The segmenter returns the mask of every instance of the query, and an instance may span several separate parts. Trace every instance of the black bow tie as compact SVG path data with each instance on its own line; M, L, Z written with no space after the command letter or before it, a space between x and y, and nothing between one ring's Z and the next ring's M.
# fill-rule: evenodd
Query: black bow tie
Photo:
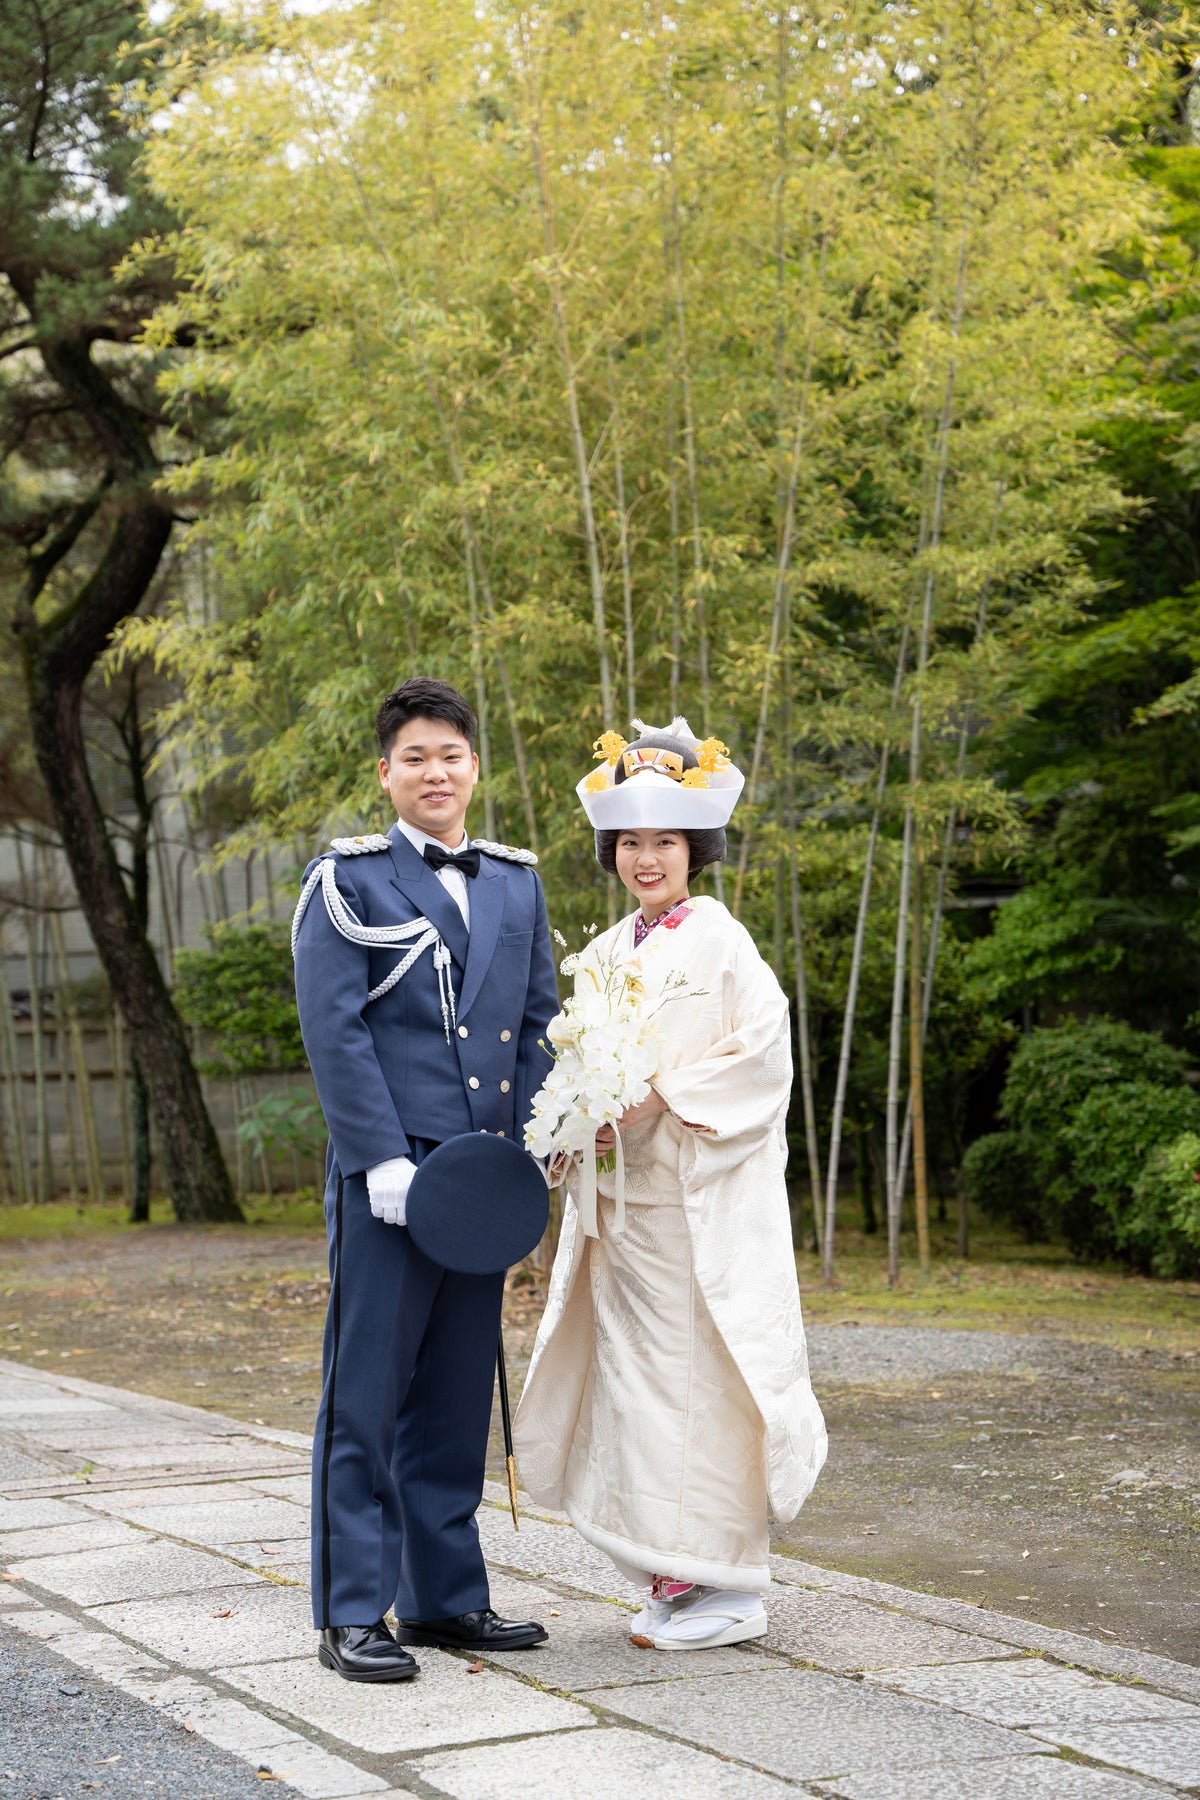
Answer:
M427 865L436 872L445 866L455 868L467 877L474 877L478 875L480 864L480 850L476 847L472 846L457 853L451 852L436 844L427 844L422 852Z

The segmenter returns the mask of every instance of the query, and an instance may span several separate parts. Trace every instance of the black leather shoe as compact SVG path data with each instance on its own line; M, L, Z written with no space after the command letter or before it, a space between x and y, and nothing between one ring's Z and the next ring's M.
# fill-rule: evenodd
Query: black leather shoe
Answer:
M397 1637L403 1643L462 1649L481 1653L527 1649L547 1641L547 1632L540 1623L510 1621L500 1618L491 1608L466 1613L455 1618L419 1621L399 1620Z
M318 1657L321 1664L349 1680L368 1682L385 1682L411 1679L419 1673L419 1664L395 1640L383 1621L369 1626L335 1626L322 1629Z

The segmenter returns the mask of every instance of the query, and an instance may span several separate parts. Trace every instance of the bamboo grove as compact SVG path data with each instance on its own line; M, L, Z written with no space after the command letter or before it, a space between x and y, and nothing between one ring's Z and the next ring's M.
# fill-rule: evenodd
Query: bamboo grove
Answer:
M142 88L150 177L180 223L172 239L142 245L143 262L169 254L184 286L150 325L181 441L167 484L212 555L222 601L215 623L181 598L123 629L119 654L153 657L180 694L159 721L207 783L240 783L246 822L227 844L312 843L335 828L378 823L366 729L381 690L417 668L458 681L479 706L485 832L539 851L554 922L570 940L613 907L571 792L599 731L678 713L730 744L749 781L718 892L758 937L794 997L799 1073L795 1137L810 1229L832 1274L843 1146L879 1144L892 1278L910 1175L922 1267L928 1259L926 1044L943 993L959 1008L949 1037L984 1030L961 998L962 946L945 919L963 873L1018 849L1023 819L985 754L991 735L1018 712L1027 661L1085 618L1097 585L1082 548L1091 532L1119 527L1136 504L1095 450L1095 433L1134 400L1109 378L1119 358L1119 298L1099 305L1087 281L1121 245L1154 238L1157 200L1127 154L1171 80L1173 45L1133 7L964 0L773 7L754 0L588 0L527 6L492 0L386 1L298 16L261 6L173 12L162 78Z

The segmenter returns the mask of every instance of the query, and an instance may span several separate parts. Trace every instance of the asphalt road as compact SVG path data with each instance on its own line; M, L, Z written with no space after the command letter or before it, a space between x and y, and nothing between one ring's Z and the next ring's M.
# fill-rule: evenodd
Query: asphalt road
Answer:
M249 1765L165 1720L149 1706L57 1656L43 1644L0 1622L0 1800L71 1800L90 1792L102 1800L140 1800L165 1795L177 1800L260 1800L264 1793L295 1797L296 1790L283 1782L265 1783Z

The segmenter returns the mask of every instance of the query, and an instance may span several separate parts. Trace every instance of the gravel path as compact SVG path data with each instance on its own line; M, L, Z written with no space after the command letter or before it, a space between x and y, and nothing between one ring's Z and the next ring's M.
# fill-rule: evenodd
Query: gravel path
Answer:
M36 1641L0 1624L0 1691L3 1695L0 1735L0 1795L5 1800L70 1800L88 1790L115 1800L132 1800L132 1796L170 1796L172 1800L250 1800L263 1794L265 1786L247 1764L167 1721L149 1706L69 1663ZM267 1792L293 1798L296 1790L283 1782L271 1782Z
M814 1385L831 1382L871 1385L886 1380L918 1381L950 1374L986 1373L1005 1370L1031 1370L1044 1365L1048 1348L1055 1340L993 1332L917 1326L861 1326L814 1324L806 1327Z

